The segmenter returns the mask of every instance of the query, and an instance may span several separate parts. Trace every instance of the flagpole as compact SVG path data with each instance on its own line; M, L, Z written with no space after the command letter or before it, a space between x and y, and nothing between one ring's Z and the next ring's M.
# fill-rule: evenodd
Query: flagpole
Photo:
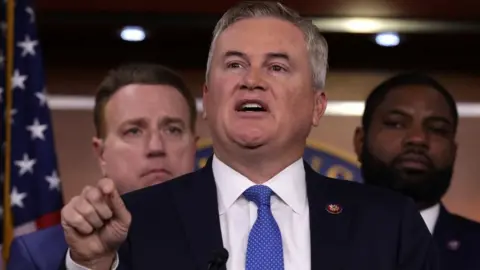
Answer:
M12 129L11 124L11 114L13 102L12 79L14 64L14 51L15 37L14 33L15 28L14 26L15 8L14 10L15 0L7 0L7 10L6 14L7 20L6 53L5 94L6 96L5 105L5 158L3 192L3 205L4 209L3 216L3 246L2 250L5 267L9 257L10 251L10 246L13 239L13 220L11 208L10 194L11 178L11 150L12 142L11 133Z

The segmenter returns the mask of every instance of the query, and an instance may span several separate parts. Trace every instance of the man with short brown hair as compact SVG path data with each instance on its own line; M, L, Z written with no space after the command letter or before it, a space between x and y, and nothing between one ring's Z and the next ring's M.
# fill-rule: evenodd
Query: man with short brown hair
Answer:
M93 139L93 144L103 176L113 178L120 194L135 190L167 181L193 171L195 158L197 136L195 135L196 109L194 98L181 77L173 71L161 65L147 64L129 64L113 69L100 84L95 98L94 119L96 135ZM44 270L57 269L62 262L67 246L61 226L56 226L37 232L16 238L12 245L8 269L13 270L39 269Z
M196 116L196 106L194 98L181 77L171 70L163 66L148 64L132 64L119 67L110 73L100 84L95 100L94 119L97 135L93 140L94 147L100 160L100 165L104 177L113 177L121 193L158 183L177 177L193 170L194 164L197 138L195 134Z

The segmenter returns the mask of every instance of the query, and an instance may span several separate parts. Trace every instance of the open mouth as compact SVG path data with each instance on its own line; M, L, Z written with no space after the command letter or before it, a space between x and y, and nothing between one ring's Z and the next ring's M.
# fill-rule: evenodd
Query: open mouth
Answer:
M241 112L267 112L268 110L268 106L263 102L259 100L243 100L239 102L238 102L235 108L236 111Z

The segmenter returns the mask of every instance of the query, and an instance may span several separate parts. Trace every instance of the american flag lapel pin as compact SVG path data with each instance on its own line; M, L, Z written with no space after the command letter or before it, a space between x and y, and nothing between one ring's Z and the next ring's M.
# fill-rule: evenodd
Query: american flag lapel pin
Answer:
M326 209L327 212L331 214L340 214L343 210L343 208L338 204L327 204Z
M460 245L460 241L456 240L452 240L447 243L447 248L450 250L455 251L459 249Z

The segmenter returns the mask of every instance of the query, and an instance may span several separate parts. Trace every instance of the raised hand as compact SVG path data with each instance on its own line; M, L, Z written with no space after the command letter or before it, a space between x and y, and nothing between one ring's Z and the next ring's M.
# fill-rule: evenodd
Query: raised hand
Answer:
M73 261L80 265L87 267L97 267L109 269L121 244L125 241L131 221L131 216L111 179L105 178L100 180L95 187L89 186L85 187L81 195L74 197L61 211L62 225L67 243L70 248L70 255Z

